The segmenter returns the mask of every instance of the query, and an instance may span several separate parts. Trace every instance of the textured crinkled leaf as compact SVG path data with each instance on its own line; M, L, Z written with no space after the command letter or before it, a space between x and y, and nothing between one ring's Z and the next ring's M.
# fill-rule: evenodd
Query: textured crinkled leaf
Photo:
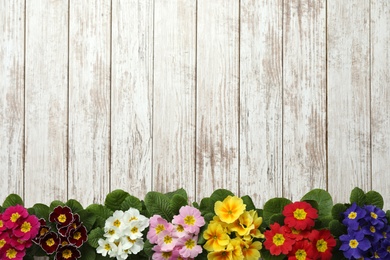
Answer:
M319 218L330 216L333 205L333 201L331 195L326 191L322 189L313 189L304 195L301 200L309 200L316 201L318 206L318 212Z
M61 201L57 200L55 200L51 202L50 206L49 206L51 210L52 210L58 206L65 206L65 203Z
M145 204L148 211L151 215L156 215L156 214L161 216L168 221L172 221L174 214L169 198L163 194L162 194L158 192L151 191L153 192L148 192L145 197Z
M106 219L113 215L113 211L111 211L108 207L98 204L91 204L85 209L89 212L95 215L96 219L96 226L100 227L104 227Z
M171 204L174 215L178 215L181 207L189 205L188 204L188 202L186 198L181 195L177 194L175 194L171 199Z
M152 256L154 252L152 249L154 245L155 244L151 244L150 241L146 240L144 243L144 247L143 249L147 256L148 255L149 257L153 257Z
M277 214L282 213L283 210L285 206L291 203L291 200L284 198L274 198L267 201L264 206L263 213L263 220L267 226L269 225L271 216Z
M88 241L89 245L93 247L93 248L97 248L99 246L98 242L100 238L104 239L103 234L104 236L104 232L105 233L103 228L99 227L95 228L96 229L91 230L88 236Z
M96 259L96 250L87 243L84 243L79 249L80 253L81 251L81 255L80 259Z
M80 219L87 230L91 230L93 227L96 221L96 215L93 213L83 209L76 214L78 214L80 215Z
M283 214L281 213L277 213L279 214L275 214L270 217L269 223L270 225L276 222L280 224L281 226L284 225L284 220L285 218Z
M365 194L366 196L366 204L371 205L377 206L378 208L383 209L384 203L384 202L383 198L381 194L375 191L370 191Z
M34 215L35 215L39 218L45 218L43 219L48 220L50 212L51 212L50 207L46 205L41 203L37 203L32 207L34 210Z
M165 194L168 198L172 198L175 195L179 195L183 197L187 200L188 200L188 196L186 191L182 188L181 188L177 190L172 192L169 192Z
M241 197L241 198L246 206L246 210L248 211L251 210L255 210L256 208L250 196L246 195L244 196Z
M19 195L15 194L11 194L7 196L3 203L2 207L6 209L11 206L21 205L24 206L24 203L22 199Z
M199 208L200 212L201 210L202 215L204 215L208 213L213 213L214 215L214 202L209 198L203 198L201 201Z
M347 229L346 226L345 226L337 220L332 220L329 224L329 229L333 236L337 238L342 235L347 233Z
M129 193L124 191L120 189L118 189L109 193L106 197L105 202L105 206L114 211L116 210L120 210L121 209L121 205L126 198L131 195Z
M347 210L347 206L345 204L337 203L332 207L332 211L331 211L333 219L337 219L336 220L342 221L343 217L343 213Z
M138 211L142 211L142 202L137 198L131 195L130 195L125 198L125 199L122 203L120 208L122 211L126 211L131 208L134 208L138 210Z
M350 198L350 202L352 203L356 202L355 203L360 206L364 206L366 202L366 196L363 190L357 187L355 187L351 192Z
M71 209L73 213L77 213L82 210L83 210L83 206L78 201L73 199L69 199L65 204L66 205L71 208Z
M218 189L214 191L210 197L214 204L217 201L222 201L228 196L234 196L234 195L231 191L224 189Z

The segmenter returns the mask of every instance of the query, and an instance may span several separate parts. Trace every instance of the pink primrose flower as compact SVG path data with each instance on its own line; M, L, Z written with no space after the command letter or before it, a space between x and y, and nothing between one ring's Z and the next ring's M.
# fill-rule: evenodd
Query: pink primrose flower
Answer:
M165 252L172 251L175 246L177 245L178 239L178 238L173 235L173 232L166 230L164 230L158 235L157 244L161 246L161 251Z
M199 228L206 224L205 223L204 219L201 215L201 212L197 209L193 207L189 206L182 206L179 211L179 215L174 216L172 223L175 224L182 225L186 231L197 235L201 229Z
M35 215L29 215L27 218L19 222L21 224L14 229L14 234L18 239L23 240L30 240L36 237L38 233L40 227L40 223L38 219Z
M27 209L20 205L15 205L17 206L11 206L6 209L2 216L2 220L5 222L5 226L10 229L17 227L20 220L21 219L25 219L29 215L27 211Z
M188 237L183 241L183 245L180 250L179 252L182 257L185 258L194 258L199 255L202 251L202 247L201 246L197 244L198 238L197 236L192 236L194 237Z
M153 244L155 244L157 242L158 238L158 236L162 231L167 230L170 232L174 229L173 225L164 219L159 215L153 215L149 220L150 225L149 230L147 234L147 239Z
M178 248L174 248L173 250L164 252L165 251L162 251L160 246L158 245L157 245L153 247L153 251L155 251L156 252L152 255L152 259L155 260L176 260L180 258L179 252Z

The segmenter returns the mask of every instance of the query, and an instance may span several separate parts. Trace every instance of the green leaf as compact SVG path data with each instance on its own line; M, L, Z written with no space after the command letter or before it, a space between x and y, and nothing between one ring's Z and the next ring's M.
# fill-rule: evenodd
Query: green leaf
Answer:
M106 219L113 215L113 213L110 209L105 206L98 204L91 204L85 209L89 212L94 214L96 218L96 225L99 227L104 227Z
M120 189L118 189L109 193L106 197L105 202L105 206L114 211L119 210L120 210L121 206L121 205L123 202L130 194Z
M275 214L270 217L269 225L270 223L270 225L276 222L280 224L281 226L284 225L284 218L285 218L283 214L281 213L277 213L279 214Z
M134 208L141 212L142 210L142 202L137 198L134 196L130 195L125 198L125 199L122 203L120 207L120 208L122 211L126 211L130 209L130 208Z
M155 214L159 215L163 218L168 221L172 221L174 214L169 198L163 194L162 194L158 192L151 191L146 194L145 199L145 204L148 211L151 215L155 215Z
M250 197L247 195L243 196L241 198L246 206L246 211L253 210L257 209L256 208L251 198L252 197Z
M77 213L82 210L83 210L83 206L76 200L72 199L70 199L64 204L67 206L71 209L73 213Z
M88 243L84 243L79 249L81 253L81 259L95 259L96 257L95 249L91 247Z
M358 206L364 206L366 202L366 196L363 190L357 187L355 187L351 192L350 198L350 202L353 203L355 202Z
M181 195L176 194L172 197L171 201L171 203L172 209L174 214L177 215L179 214L179 211L181 207L189 205L188 204L188 202L186 198Z
M290 204L292 202L288 199L284 198L272 198L265 203L263 211L263 219L266 225L268 226L270 223L270 219L272 216L273 215L281 213L286 205Z
M318 212L319 218L324 218L322 217L330 216L333 205L333 201L331 195L326 191L322 189L313 189L304 195L301 200L312 200L317 202L318 206Z
M2 206L2 207L6 209L7 208L11 206L21 205L24 206L23 200L22 199L19 195L15 194L9 194L11 195L7 196Z
M55 200L51 202L50 207L51 211L58 206L65 206L65 202L64 204L63 202L58 200Z
M231 191L224 189L218 189L214 191L210 197L211 201L212 199L213 204L217 201L222 201L228 196L234 196L234 195Z
M277 256L271 255L270 251L269 251L263 247L260 252L261 254L261 259L268 260L282 260L287 256L283 254L281 254Z
M201 201L199 208L200 212L201 210L202 215L204 215L208 213L214 213L214 202L209 198L203 198Z
M152 249L154 245L149 242L151 241L147 240L144 243L144 249L143 249L147 256L148 255L150 257L152 257L153 253L154 253Z
M192 206L195 208L199 209L199 204L196 202L192 202Z
M382 198L381 194L375 191L370 191L366 193L366 204L371 205L377 206L378 208L383 209L384 203L383 196Z
M96 215L93 213L83 209L76 214L78 214L80 215L80 219L87 230L91 230L93 227L96 221Z
M187 201L188 199L188 197L186 191L182 188L179 189L173 192L169 192L165 194L167 197L171 199L174 195L180 195L186 199Z
M344 204L338 203L334 205L331 212L332 214L333 219L335 219L341 221L342 221L343 217L343 213L347 210L347 206Z
M386 213L386 217L388 221L389 224L390 222L390 210L387 210Z
M103 228L99 227L95 228L96 229L91 230L88 236L88 244L94 248L97 248L99 246L98 241L101 237L102 239L105 233Z
M46 205L41 203L37 203L36 205L35 203L33 207L32 207L34 210L34 215L35 215L39 218L45 218L43 219L48 220L50 212L51 212L50 207Z
M347 228L343 224L336 220L332 220L329 224L329 229L333 236L337 238L342 235L347 233Z

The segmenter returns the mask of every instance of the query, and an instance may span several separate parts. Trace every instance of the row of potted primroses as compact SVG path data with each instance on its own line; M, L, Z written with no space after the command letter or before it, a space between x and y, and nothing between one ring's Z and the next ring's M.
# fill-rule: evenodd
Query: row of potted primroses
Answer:
M35 256L47 256L51 259L61 260L90 259L205 259L226 260L289 259L390 259L390 211L383 211L383 198L377 191L365 192L358 188L351 190L350 202L334 204L329 193L321 189L313 189L299 200L294 202L284 198L274 198L267 201L262 209L256 208L249 195L238 197L228 190L218 189L199 203L189 204L186 191L182 189L164 194L152 191L141 200L122 190L115 190L107 195L104 204L92 204L85 208L77 201L72 199L66 202L54 201L49 205L38 203L30 208L24 208L22 199L16 194L9 195L0 208L0 259L8 260L31 259Z

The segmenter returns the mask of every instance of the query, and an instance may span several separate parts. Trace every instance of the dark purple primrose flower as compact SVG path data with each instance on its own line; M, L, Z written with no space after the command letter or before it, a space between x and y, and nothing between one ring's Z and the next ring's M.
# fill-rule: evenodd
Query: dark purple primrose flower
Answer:
M367 205L363 208L365 209L367 213L364 219L378 230L383 228L387 223L387 221L385 212L381 209L375 206L371 205Z
M340 245L340 250L343 251L344 256L349 259L353 258L358 259L362 257L365 257L368 250L370 249L371 245L368 239L366 238L365 237L363 232L359 230L360 231L349 231L348 234L342 235L339 238L342 243L341 247Z
M372 244L377 244L379 241L380 240L384 238L382 230L378 230L375 226L370 225L366 225L361 228L363 229L361 229L366 236Z
M348 230L358 230L360 226L359 221L359 220L364 218L366 216L367 212L363 209L359 207L356 203L354 203L343 213L344 217L344 218L342 222L346 227L347 225Z
M380 248L376 252L380 259L390 259L390 238L382 240Z

